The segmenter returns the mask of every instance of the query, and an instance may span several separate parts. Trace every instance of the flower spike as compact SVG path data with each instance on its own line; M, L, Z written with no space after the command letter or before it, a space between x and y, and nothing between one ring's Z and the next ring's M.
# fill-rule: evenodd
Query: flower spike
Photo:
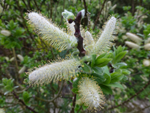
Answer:
M101 35L97 42L93 48L92 52L91 50L92 54L101 54L105 52L111 47L112 43L111 41L115 40L114 39L114 37L112 37L112 34L115 28L116 20L116 18L115 17L111 17L111 18L107 23L104 30Z
M71 36L61 30L57 27L55 26L45 18L38 14L39 13L34 12L30 12L29 14L28 12L29 23L38 30L39 34L41 34L43 40L47 41L51 45L55 48L61 51L66 49L70 49L71 47L75 47L77 44L76 38L73 36Z
M67 79L71 77L75 76L76 73L80 71L79 70L78 68L81 64L79 63L81 62L75 59L70 59L72 60L65 60L61 62L56 62L49 65L46 65L42 67L35 70L29 74L29 79L30 83L34 83L32 84L36 85L41 84L39 85L46 84L47 84L51 82L53 80L54 82L58 81L62 79Z
M100 86L97 85L95 81L90 79L86 77L85 77L83 78L82 78L80 83L79 84L79 96L82 98L80 98L81 100L80 101L86 105L90 109L94 108L95 109L99 108L103 108L102 105L104 105L105 101L104 103L104 96L102 91L101 90Z

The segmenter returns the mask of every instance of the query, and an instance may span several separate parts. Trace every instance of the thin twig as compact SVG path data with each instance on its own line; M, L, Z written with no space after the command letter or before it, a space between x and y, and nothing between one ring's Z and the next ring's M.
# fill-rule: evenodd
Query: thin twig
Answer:
M134 95L132 96L128 99L122 103L118 104L120 105L114 106L113 106L107 109L108 110L110 110L121 106L128 102L132 99L137 96L148 87L149 84L150 86L150 78L147 84L145 84L145 86Z
M104 0L103 5L102 3L102 7L98 14L94 24L93 30L94 30L98 20L103 9L105 4L106 0Z
M24 0L22 0L28 10L30 9Z
M59 96L61 92L63 87L64 81L62 81L61 84L61 86L56 96L51 100L47 100L36 97L34 97L38 100L46 102L52 102L59 97Z
M40 11L40 9L37 4L36 0L34 0L34 3L37 8L38 11Z
M74 21L75 25L74 24L75 31L74 35L76 38L78 43L77 47L80 53L79 54L80 57L85 56L86 51L84 50L83 45L83 37L81 36L80 27L82 16L81 12L80 11L77 15L75 20L71 20L72 21L68 23L72 23Z
M74 113L74 109L76 104L76 94L74 94L73 99L73 103L72 108L70 112L70 113Z
M13 55L15 60L15 64L16 70L15 69L16 73L16 79L18 82L19 78L18 67L17 57L16 59L16 53L14 48L12 48L13 52Z
M88 19L87 15L88 11L87 13L87 7L86 2L87 1L83 0L84 4L85 13L84 20L84 25L82 26L86 27L84 26L88 26Z

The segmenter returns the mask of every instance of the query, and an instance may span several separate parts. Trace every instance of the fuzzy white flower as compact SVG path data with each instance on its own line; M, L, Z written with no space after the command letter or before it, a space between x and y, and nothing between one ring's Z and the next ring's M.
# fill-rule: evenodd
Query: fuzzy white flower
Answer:
M57 62L47 65L44 66L35 70L29 74L29 79L30 83L32 83L36 85L37 83L37 85L40 84L40 85L49 83L53 80L54 82L62 79L67 79L71 77L75 76L76 72L80 72L79 71L78 67L82 64L79 63L81 62L75 59L70 59L72 60L65 60L61 62Z
M67 20L70 19L75 19L75 17L73 13L66 10L65 9L63 13L62 11L62 14L63 18Z
M11 34L11 32L7 30L1 30L1 34L5 36L10 36Z
M90 32L88 31L85 32L84 44L86 52L89 53L93 47L95 43L93 38Z
M150 39L149 37L146 41L145 39L145 44L150 43Z
M110 10L114 10L117 6L117 4L116 4L110 8L112 9Z
M150 60L146 59L143 60L143 65L147 67L148 66L150 66Z
M129 41L125 41L125 43L128 47L136 49L139 49L140 47L140 46L134 43Z
M85 15L85 9L83 9L82 11L81 9L81 15L83 19Z
M86 77L84 78L82 78L80 83L79 84L79 96L82 98L80 98L81 100L80 101L86 105L86 107L87 105L89 109L96 108L94 109L101 108L102 108L102 104L103 106L105 102L104 101L104 96L101 90L100 86L97 85L95 81L90 79Z
M77 45L77 42L75 37L73 36L71 36L64 32L60 29L54 25L45 18L40 15L39 14L35 12L30 12L32 13L28 13L29 23L38 30L39 34L41 34L43 40L47 41L51 45L55 48L61 51L67 49L68 49Z
M146 50L150 50L150 43L146 43L148 44L144 45L144 49Z
M25 72L26 66L24 66L17 72L20 74Z
M116 20L116 18L115 17L111 17L111 18L107 23L104 30L101 35L100 37L93 48L91 52L95 54L101 54L105 52L112 46L112 42L110 42L114 40L114 37L112 37L112 34L115 28Z
M74 25L76 24L74 22L70 23L69 24L67 20L67 22L68 30L70 35L74 36L75 30Z
M128 32L127 34L126 32L127 37L136 43L139 44L142 42L142 39L136 35L132 33Z
M22 55L18 54L17 56L21 62L25 59L24 58Z

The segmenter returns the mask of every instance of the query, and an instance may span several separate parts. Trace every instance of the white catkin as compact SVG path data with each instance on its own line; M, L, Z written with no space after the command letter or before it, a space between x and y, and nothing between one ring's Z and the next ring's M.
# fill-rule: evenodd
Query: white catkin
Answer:
M26 68L24 65L18 72L20 74L24 73Z
M38 30L39 34L41 34L43 40L47 41L47 42L55 48L61 51L66 49L70 49L72 47L76 46L77 44L76 38L73 36L71 36L64 32L62 30L55 26L44 17L35 12L30 12L32 13L28 13L29 23Z
M75 28L74 27L75 23L73 21L71 24L67 22L67 25L69 30L68 30L71 36L73 36L75 32Z
M126 32L126 36L133 41L138 44L140 44L142 41L142 39L136 35L132 33L128 32L127 34Z
M88 31L85 32L85 37L83 42L85 47L86 52L88 52L89 53L93 47L95 43L91 33Z
M25 59L24 58L22 55L18 54L17 56L21 62Z
M104 101L104 97L103 92L102 92L100 87L97 85L95 81L90 79L86 77L82 78L79 84L79 91L78 91L79 93L79 97L81 97L80 100L81 98L80 102L81 101L80 103L84 103L87 107L88 106L89 109L93 109L93 108L97 109L98 108L102 108L102 104L103 106L105 102Z
M148 66L150 66L150 60L146 59L143 60L143 65L147 67Z
M150 50L150 43L146 43L148 44L144 45L144 49L146 50Z
M81 62L75 59L70 59L72 60L65 60L61 62L59 62L53 63L48 65L48 64L42 67L35 70L29 74L29 79L30 83L32 83L36 85L41 84L39 85L50 83L53 79L54 83L56 81L58 81L62 79L69 79L71 77L75 76L76 72L79 72L78 66L82 65L79 63Z
M10 36L11 34L11 32L7 30L1 30L1 34L5 36Z
M104 30L101 35L100 37L93 48L91 52L93 54L103 54L101 53L107 52L108 49L112 46L112 42L110 42L114 40L114 38L112 36L113 30L114 32L116 22L116 18L115 17L111 17L111 18L107 23Z
M128 47L136 49L139 49L140 47L140 46L134 43L129 41L125 41L125 43Z

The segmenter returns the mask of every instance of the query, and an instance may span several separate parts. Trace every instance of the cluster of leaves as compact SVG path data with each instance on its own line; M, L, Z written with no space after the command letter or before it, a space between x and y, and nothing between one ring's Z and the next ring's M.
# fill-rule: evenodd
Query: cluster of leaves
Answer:
M109 53L105 53L97 57L95 56L97 55L92 55L92 59L91 60L88 64L86 63L83 64L82 69L83 70L81 74L79 75L79 79L77 81L73 82L74 85L73 92L77 93L78 91L78 87L77 89L78 83L83 76L88 77L96 81L102 89L105 95L106 94L112 94L112 90L111 87L116 87L123 88L123 87L120 83L120 81L126 81L127 77L124 75L129 75L130 73L131 72L126 69L127 65L127 64L123 62L120 62L120 61L124 56L127 52L128 51L124 51L124 48L120 46L116 49L114 47L114 51L110 51Z

